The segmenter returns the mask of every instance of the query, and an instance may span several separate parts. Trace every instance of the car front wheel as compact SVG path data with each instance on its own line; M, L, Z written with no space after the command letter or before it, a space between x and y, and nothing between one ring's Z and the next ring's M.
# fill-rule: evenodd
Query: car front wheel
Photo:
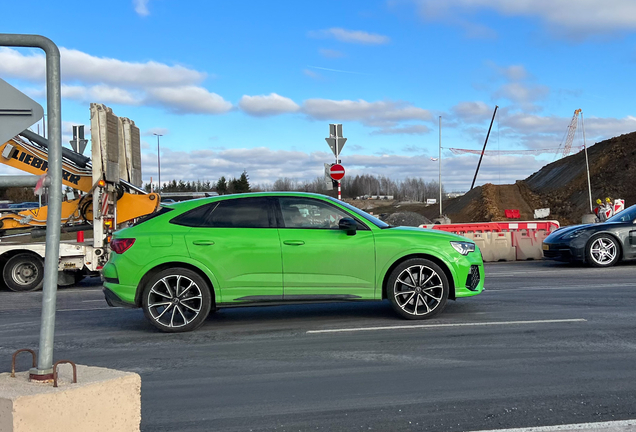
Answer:
M193 330L202 325L210 312L212 301L212 297L209 285L200 275L189 269L177 267L161 271L152 277L145 286L142 299L142 304L145 315L155 327L164 332L185 332Z
M619 255L620 248L617 241L612 237L608 235L600 235L592 238L589 242L586 250L587 262L591 265L597 267L607 267L612 266L618 262L620 258L620 253Z
M430 260L419 258L414 258L406 261L397 266L390 275L387 285L387 296L394 310L403 317L409 319L422 319L429 318L441 312L446 305L449 292L449 283L445 274L439 266Z

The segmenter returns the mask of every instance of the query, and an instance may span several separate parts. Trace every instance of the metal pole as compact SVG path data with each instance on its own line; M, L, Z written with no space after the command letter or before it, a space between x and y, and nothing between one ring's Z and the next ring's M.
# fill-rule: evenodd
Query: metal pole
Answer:
M580 112L581 118L581 127L582 127L584 147L586 164L587 177L588 187L589 199L590 207L590 211L593 212L593 206L591 190L591 186L589 166L588 156L585 137L585 133L583 119L583 115L582 111Z
M499 106L496 106L494 111L485 141L481 154L477 168L475 174L470 190L473 188L477 177L478 173L484 154L488 140L495 117L498 107Z
M163 135L154 133L155 136L157 136L158 159L158 183L159 187L158 188L158 192L161 193L161 189L160 170L160 137Z
M48 152L48 174L50 181L49 201L48 206L43 289L41 324L38 361L37 369L31 369L30 374L31 379L42 380L52 379L53 352L55 321L58 267L61 224L62 187L62 152L61 129L61 98L60 53L58 47L49 39L42 36L34 35L0 34L0 46L8 46L42 48L46 55L47 111L48 130L50 145Z
M439 195L440 203L439 201L440 213L440 217L443 215L442 210L442 193L441 172L441 162L442 158L441 145L441 116L439 116L439 155L438 159L439 163Z
M335 163L338 164L339 162L339 153L340 149L339 149L337 125L336 124L335 136L336 144L335 142L336 148L336 154ZM341 200L341 183L339 179L338 182L338 199Z

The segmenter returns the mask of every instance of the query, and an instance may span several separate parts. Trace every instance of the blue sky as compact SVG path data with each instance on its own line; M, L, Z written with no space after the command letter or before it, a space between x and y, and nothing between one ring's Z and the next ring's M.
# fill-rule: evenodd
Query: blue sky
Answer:
M247 170L253 183L270 183L282 176L312 181L333 158L325 142L329 123L342 123L348 141L340 158L349 175L368 173L402 179L408 176L436 180L438 165L429 159L438 153L438 118L442 115L442 139L444 148L481 149L495 104L500 107L488 148L510 151L559 147L575 108L583 109L588 144L636 130L634 110L636 3L630 0L578 0L575 5L569 0L511 1L507 0L211 1L125 0L102 3L59 0L55 2L2 2L3 22L0 32L41 34L51 38L62 50L64 142L68 142L71 124L89 124L89 102L108 104L117 115L134 120L142 132L143 176L146 181L157 175L155 132L161 132L162 179L217 180L221 175L234 177ZM44 104L43 59L37 50L0 48L0 77ZM508 183L524 178L555 158L554 154L531 154L486 156L477 183ZM447 190L467 190L477 163L476 155L456 155L444 149L442 173Z

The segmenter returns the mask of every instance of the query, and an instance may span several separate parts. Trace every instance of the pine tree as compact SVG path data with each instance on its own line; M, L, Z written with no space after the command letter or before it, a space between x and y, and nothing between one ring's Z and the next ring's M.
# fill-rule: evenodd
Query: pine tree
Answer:
M238 180L235 180L234 188L236 193L245 193L250 192L250 189L249 178L246 171L243 171L243 172Z
M224 176L222 176L218 181L216 185L216 190L219 195L223 195L227 193L228 191L228 185L226 180Z

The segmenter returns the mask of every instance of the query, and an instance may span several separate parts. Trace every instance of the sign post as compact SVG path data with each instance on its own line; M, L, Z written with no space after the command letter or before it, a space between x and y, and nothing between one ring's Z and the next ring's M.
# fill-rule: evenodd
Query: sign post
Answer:
M342 124L329 124L329 138L325 138L328 144L335 156L335 164L341 168L342 174L339 179L336 179L329 173L332 179L336 180L338 183L338 199L342 200L341 191L341 184L340 180L344 177L344 168L340 165L339 155L347 140L347 138L344 138L342 134Z
M57 283L61 220L62 194L62 155L61 132L61 87L60 54L58 47L48 38L37 35L11 34L0 34L0 46L41 48L46 53L46 82L47 116L50 144L48 151L48 175L50 179L49 200L47 219L46 241L41 322L37 367L30 370L30 379L44 381L53 379L53 349L56 307ZM8 134L10 138L22 132L14 123L13 128L8 128L3 133ZM6 185L7 181L0 177L0 186ZM37 177L34 177L33 186L37 181ZM19 110L25 108L18 105ZM32 124L30 122L24 129Z

